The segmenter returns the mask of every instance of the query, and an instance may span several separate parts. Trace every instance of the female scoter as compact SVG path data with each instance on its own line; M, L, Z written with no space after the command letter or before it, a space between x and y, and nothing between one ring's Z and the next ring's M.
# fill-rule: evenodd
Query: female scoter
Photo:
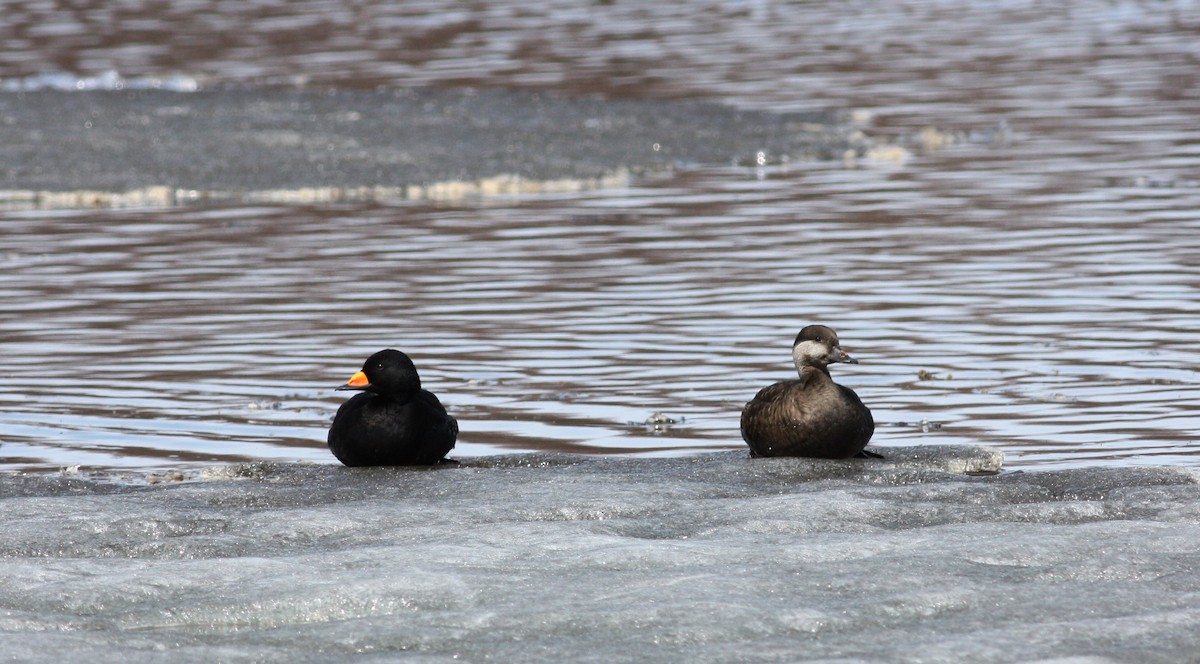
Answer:
M741 432L754 457L793 456L828 458L846 458L856 456L880 456L863 450L874 432L874 421L869 410L852 390L836 383L831 379L827 364L839 362L858 364L841 347L836 331L823 325L809 325L800 331L794 343L792 354L800 378L776 383L763 389L744 407L741 417Z
M339 390L364 390L341 405L336 414L328 435L328 445L333 454L346 466L429 465L439 463L454 446L458 432L458 422L448 414L435 395L423 389L415 366L407 354L393 349L386 349L375 353L367 359L361 371L354 374Z

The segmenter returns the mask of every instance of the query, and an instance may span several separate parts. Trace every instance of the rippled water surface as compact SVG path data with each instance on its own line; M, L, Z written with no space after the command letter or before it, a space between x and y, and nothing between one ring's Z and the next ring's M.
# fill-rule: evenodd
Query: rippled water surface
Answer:
M47 62L83 77L114 69L131 78L188 74L207 85L342 84L347 85L480 84L647 97L700 97L767 109L830 107L869 110L868 131L892 136L912 152L907 160L870 166L818 163L754 169L711 165L640 179L627 188L558 195L490 198L453 204L381 201L352 206L243 206L126 210L9 211L0 216L0 468L163 466L262 458L334 462L322 443L343 382L370 352L389 345L406 350L461 424L460 456L537 449L654 454L737 448L739 407L762 385L792 375L788 349L798 327L815 320L834 326L861 365L833 369L875 411L877 444L984 443L1005 448L1011 465L1042 467L1096 463L1197 463L1200 420L1200 8L1191 2L943 3L776 5L761 3L476 5L448 12L408 2L400 10L363 3L308 3L325 13L297 14L267 3L178 3L173 10L130 18L142 3L108 3L106 12L58 12L58 3L21 2L8 24L0 70L9 80L35 81ZM640 423L660 411L678 422L659 431ZM178 25L205 11L209 17L170 39Z

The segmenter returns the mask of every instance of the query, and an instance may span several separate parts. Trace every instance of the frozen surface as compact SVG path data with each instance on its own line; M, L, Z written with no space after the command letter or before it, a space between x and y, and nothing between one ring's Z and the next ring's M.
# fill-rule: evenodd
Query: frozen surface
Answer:
M984 447L889 448L887 461L747 460L740 452L662 459L526 455L477 459L433 470L357 469L308 464L227 466L206 472L201 481L142 484L95 478L29 475L0 476L0 638L5 656L20 661L148 662L327 661L362 653L367 661L547 661L824 661L1001 662L1038 660L1180 662L1200 652L1200 571L1194 550L1200 538L1200 505L1194 473L1168 468L1111 468L977 475L999 467L999 453Z
M114 204L109 194L165 189L166 198L157 201L148 193L132 202L139 207L223 200L267 200L304 203L321 190L334 200L416 198L462 199L466 193L521 193L502 185L508 178L556 184L569 190L624 182L621 173L663 171L680 164L754 163L759 153L772 164L865 154L877 143L848 121L846 112L768 113L702 102L579 99L503 90L450 90L426 88L370 91L224 90L182 94L150 88L72 93L52 89L15 93L0 88L0 137L8 161L0 193L0 203L13 207L88 207ZM495 181L482 191L480 181Z

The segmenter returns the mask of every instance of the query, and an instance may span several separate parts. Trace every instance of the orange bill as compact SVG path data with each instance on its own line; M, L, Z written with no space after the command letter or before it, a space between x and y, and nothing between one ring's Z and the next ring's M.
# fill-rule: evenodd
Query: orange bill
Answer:
M340 389L359 389L367 387L369 384L369 380L363 371L357 371Z

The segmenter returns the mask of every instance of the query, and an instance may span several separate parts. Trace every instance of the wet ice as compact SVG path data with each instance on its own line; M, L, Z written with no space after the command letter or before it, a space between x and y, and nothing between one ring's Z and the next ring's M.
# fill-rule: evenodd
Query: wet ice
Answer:
M174 661L321 660L367 652L388 660L403 652L425 660L720 661L1016 661L1060 657L1093 657L1095 661L1179 661L1200 647L1200 571L1194 563L1200 523L1195 474L1177 469L1099 469L972 475L998 468L999 453L982 448L924 447L889 450L887 461L751 460L736 452L657 460L529 455L467 460L462 466L431 470L346 468L305 464L258 464L215 468L201 481L145 486L99 478L9 475L0 479L0 516L7 525L0 546L0 636L7 654L22 661L150 661L169 651Z

